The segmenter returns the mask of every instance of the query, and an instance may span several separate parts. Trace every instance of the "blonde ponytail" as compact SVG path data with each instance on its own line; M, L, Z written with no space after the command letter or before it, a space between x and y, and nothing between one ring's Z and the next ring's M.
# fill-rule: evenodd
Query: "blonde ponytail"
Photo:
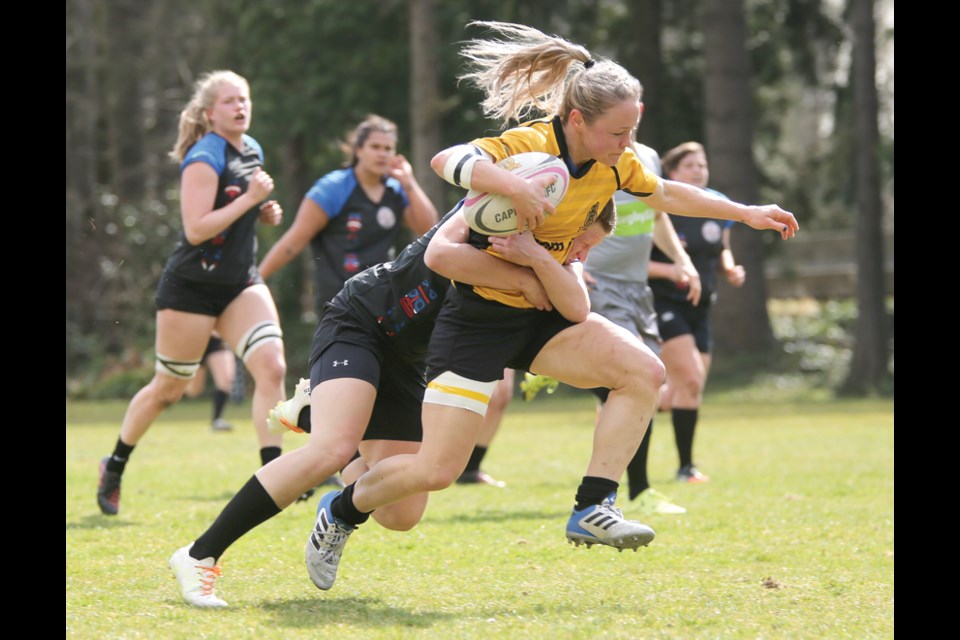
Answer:
M588 123L615 104L629 98L641 100L640 82L615 62L603 59L595 60L587 49L557 36L549 36L533 28L517 24L489 21L472 21L467 26L481 26L502 35L507 39L475 39L467 41L460 53L468 62L468 70L459 77L480 89L486 96L480 104L486 116L502 122L505 128L511 120L521 121L533 117L551 117L558 115L565 120L573 109L579 109Z

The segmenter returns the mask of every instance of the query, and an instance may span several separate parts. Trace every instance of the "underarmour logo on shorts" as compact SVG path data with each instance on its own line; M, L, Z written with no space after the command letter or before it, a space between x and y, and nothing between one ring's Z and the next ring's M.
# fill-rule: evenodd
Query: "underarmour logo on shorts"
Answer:
M335 367L339 366L341 363L340 361L334 360L332 366ZM349 361L345 359L342 363L343 366L347 366Z

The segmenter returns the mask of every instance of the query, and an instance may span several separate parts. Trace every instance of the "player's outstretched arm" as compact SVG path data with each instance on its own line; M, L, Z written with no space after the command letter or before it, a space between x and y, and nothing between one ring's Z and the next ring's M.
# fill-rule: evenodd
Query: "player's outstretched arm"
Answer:
M792 238L799 228L794 215L776 205L746 205L729 200L694 186L680 182L668 180L661 180L656 191L649 196L642 198L651 207L674 214L695 217L704 217L738 221L758 230L773 230L779 232L783 239Z

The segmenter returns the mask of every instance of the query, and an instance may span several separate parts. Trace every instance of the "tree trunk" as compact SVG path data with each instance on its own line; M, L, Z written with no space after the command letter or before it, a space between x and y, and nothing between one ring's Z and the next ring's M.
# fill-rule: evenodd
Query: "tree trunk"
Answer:
M410 0L410 42L411 48L410 99L410 116L412 155L410 161L417 179L427 196L434 204L442 216L446 209L445 190L444 185L436 176L430 166L430 160L442 147L439 124L443 109L439 90L438 67L435 61L439 51L434 4L434 0Z
M135 61L130 64L109 66L105 86L109 117L107 124L111 149L111 174L109 184L122 203L141 203L144 194L143 183L145 168L144 118L140 83L147 68L142 64L144 51L144 28L146 4L135 0L121 0L109 4L107 8L107 22L109 30L107 52L110 59L123 59Z
M743 0L705 0L703 16L705 67L706 143L711 172L711 186L738 202L755 203L757 198L757 172L752 152L754 119L750 60L746 47L747 33ZM732 246L737 262L745 267L747 278L740 290L729 287L721 276L720 301L712 313L718 350L745 352L766 352L774 345L774 339L767 310L767 292L764 274L764 251L762 234L738 223L732 231Z
M67 3L67 22L66 73L67 77L66 110L66 210L68 242L72 236L75 241L92 225L96 227L96 200L95 196L96 174L95 143L96 137L97 103L94 97L98 94L95 41L97 33L94 24L94 9L92 0L79 0Z
M664 121L662 114L665 104L662 88L662 77L663 59L661 49L661 0L627 0L626 5L628 13L626 19L618 21L611 29L616 31L615 40L621 43L620 52L622 63L642 83L643 89L644 112L637 133L637 140L661 152L665 150L661 147L665 142L662 136Z
M875 25L873 0L850 0L849 18L853 39L851 80L854 104L853 110L856 145L855 157L857 213L856 224L857 295L858 315L855 327L855 341L850 373L844 387L849 392L865 392L877 389L887 376L889 352L884 302L885 298L883 264L882 208L879 164L878 101L875 78Z

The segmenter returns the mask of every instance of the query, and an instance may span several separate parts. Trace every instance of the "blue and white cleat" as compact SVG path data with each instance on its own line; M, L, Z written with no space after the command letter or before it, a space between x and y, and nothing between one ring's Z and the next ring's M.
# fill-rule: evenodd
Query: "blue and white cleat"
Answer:
M616 500L616 492L612 492L598 505L592 505L580 511L573 511L566 528L566 538L576 546L584 544L589 548L596 543L614 547L621 551L625 548L630 548L635 551L641 546L646 546L654 539L656 534L652 528L639 522L623 519L622 510L613 506Z
M336 519L331 513L331 505L335 498L341 494L340 490L329 492L322 497L318 505L316 522L306 544L305 555L307 570L312 581L320 590L329 590L335 581L342 552L349 536L357 527Z

